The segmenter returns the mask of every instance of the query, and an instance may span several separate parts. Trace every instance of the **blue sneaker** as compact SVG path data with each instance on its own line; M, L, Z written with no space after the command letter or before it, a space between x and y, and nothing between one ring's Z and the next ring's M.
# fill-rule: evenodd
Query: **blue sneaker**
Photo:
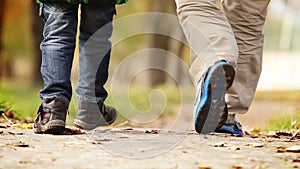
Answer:
M241 123L236 120L234 116L233 115L233 120L230 121L232 122L227 122L224 124L219 128L214 132L222 133L225 133L237 135L243 135L242 127Z
M232 84L234 79L235 73L233 66L229 63L225 61L219 61L214 65L209 68L204 78L200 82L197 91L197 96L195 108L195 129L197 133L207 134L213 132L218 128L219 128L226 122L227 116L227 108L225 100L225 94L226 92Z

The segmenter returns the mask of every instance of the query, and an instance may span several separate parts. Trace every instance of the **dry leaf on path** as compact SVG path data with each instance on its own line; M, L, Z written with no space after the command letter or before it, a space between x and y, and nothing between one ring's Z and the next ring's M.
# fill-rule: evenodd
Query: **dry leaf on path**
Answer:
M230 168L235 169L243 169L243 167L238 165L234 165Z
M33 124L22 124L24 125L16 124L18 125L13 125L13 127L20 129L32 129L33 128Z
M29 145L24 142L20 141L19 142L8 144L6 145L10 146L19 147L24 147L22 148L26 147L29 147Z
M250 146L258 148L260 148L264 147L264 144L260 143L248 143L244 145L246 146Z
M216 143L212 146L217 147L227 147L226 143L222 142L217 142L219 143Z
M293 146L286 148L287 153L288 152L291 152L300 153L300 146L296 145L294 146Z
M207 165L202 165L197 168L201 169L211 169L211 167Z
M286 147L284 146L278 146L277 148L276 146L276 151L277 153L281 153L286 152Z
M7 132L11 135L24 135L24 133L20 132L9 132L11 131Z
M126 128L122 130L126 131L130 131L135 130L133 128L129 127Z
M297 159L293 159L293 163L294 162L300 163L300 157L295 158Z
M65 130L63 134L68 135L74 135L85 134L85 132L80 129L76 127L71 127L67 126L66 125Z
M158 134L162 131L160 130L153 130L149 131L147 129L145 133L154 134Z
M256 135L261 134L261 130L258 128L254 128L250 130L250 135Z

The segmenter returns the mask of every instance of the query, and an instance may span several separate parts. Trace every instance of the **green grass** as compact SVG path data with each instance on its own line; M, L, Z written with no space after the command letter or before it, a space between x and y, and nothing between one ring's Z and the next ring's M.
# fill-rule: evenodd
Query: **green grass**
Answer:
M264 131L288 131L292 129L293 129L292 123L295 121L298 123L300 123L300 111L299 109L297 113L296 111L293 115L289 115L276 118L269 121Z
M35 88L28 84L20 81L16 82L2 81L0 85L0 100L8 103L12 108L16 117L22 119L22 120L26 118L27 117L31 117L31 118L35 117L36 113L36 112L41 101L39 100L38 93L39 89Z
M287 115L275 118L270 120L267 124L264 130L267 131L287 131L291 129L292 129L292 122L297 121L295 122L300 123L300 104L299 106L300 98L300 91L296 91L290 90L292 91L278 91L258 92L256 93L255 98L257 100L267 100L279 102L288 102L289 104L294 106L293 112L287 112Z

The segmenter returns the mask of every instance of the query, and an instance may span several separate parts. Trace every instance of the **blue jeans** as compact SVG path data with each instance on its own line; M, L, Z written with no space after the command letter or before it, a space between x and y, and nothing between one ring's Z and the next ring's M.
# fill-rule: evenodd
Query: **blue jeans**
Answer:
M42 58L41 72L44 82L44 87L40 92L40 97L44 100L58 98L70 102L72 95L72 89L70 77L76 41L76 37L78 21L78 9L81 8L81 20L79 28L79 60L80 76L76 91L79 100L95 103L104 102L107 96L107 92L103 86L107 81L111 47L111 43L109 40L112 34L112 20L115 13L115 5L109 5L99 6L84 4L78 5L63 3L59 4L53 3L42 3L40 9L40 15L45 22L43 34L44 38L41 44Z

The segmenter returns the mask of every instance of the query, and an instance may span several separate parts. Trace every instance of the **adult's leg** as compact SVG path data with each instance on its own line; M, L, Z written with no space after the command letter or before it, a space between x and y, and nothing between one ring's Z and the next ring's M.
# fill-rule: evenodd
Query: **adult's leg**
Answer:
M192 52L191 59L191 74L197 87L197 90L194 109L195 115L195 128L198 133L207 133L215 131L218 128L226 121L227 115L227 109L224 96L226 91L231 85L234 78L234 68L238 55L237 45L230 25L227 20L222 11L216 7L216 0L176 0L178 16Z
M191 58L191 70L190 68L191 75L194 79L195 84L198 84L201 78L207 70L210 67L215 64L216 61L225 60L229 62L234 66L236 65L236 61L238 56L238 49L236 43L231 27L226 18L221 10L216 7L216 0L176 0L177 6L177 10L178 16L184 32L188 41L192 53Z
M222 4L223 10L232 28L238 45L239 51L239 56L237 62L235 79L231 88L227 92L226 98L228 106L229 114L243 113L247 112L252 101L254 96L259 78L261 73L262 65L263 45L264 41L263 28L265 22L269 0L223 0Z

